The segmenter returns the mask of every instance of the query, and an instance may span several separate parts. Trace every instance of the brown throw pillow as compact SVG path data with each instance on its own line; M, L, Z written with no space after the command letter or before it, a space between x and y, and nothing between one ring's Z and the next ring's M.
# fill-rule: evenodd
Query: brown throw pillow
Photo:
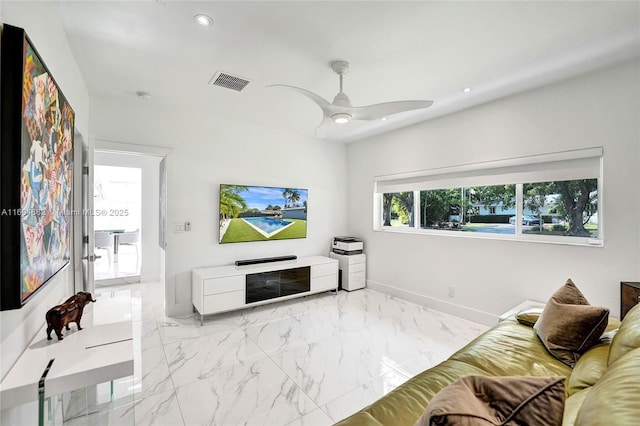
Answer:
M516 376L502 377L466 376L444 388L433 397L422 417L416 422L415 426L433 426L438 425L461 426L499 425L519 425L538 426L561 425L563 416L565 394L564 377L536 377Z
M582 353L597 344L607 325L609 312L607 308L591 306L570 278L563 287L556 291L549 300L534 327L539 338L550 353L555 357L569 366L573 367Z

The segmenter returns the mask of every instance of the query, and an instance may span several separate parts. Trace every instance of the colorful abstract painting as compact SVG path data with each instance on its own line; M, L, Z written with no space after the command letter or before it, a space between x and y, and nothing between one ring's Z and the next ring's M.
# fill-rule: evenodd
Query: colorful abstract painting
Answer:
M21 156L20 221L21 242L20 246L21 298L23 302L70 260L71 241L74 113L30 44L25 37L23 61Z

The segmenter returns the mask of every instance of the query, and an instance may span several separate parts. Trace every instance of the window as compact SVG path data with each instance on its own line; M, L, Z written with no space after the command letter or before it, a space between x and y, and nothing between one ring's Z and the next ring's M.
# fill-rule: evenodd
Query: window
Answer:
M471 236L576 244L602 245L602 215L599 209L598 197L601 190L602 148L588 149L445 168L441 169L376 177L374 199L377 207L374 211L374 229L444 235Z
M515 234L515 227L509 223L509 217L514 214L515 185L495 185L491 186L483 186L454 188L420 191L420 227L424 229L453 230L465 232L472 232L506 234ZM500 209L502 214L496 215L496 209Z
M387 193L383 194L382 210L383 226L400 227L413 227L413 210L414 206L413 197L413 192L401 192L399 193Z
M528 183L523 185L522 209L523 213L523 225L527 222L525 218L534 219L527 224L536 225L523 231L523 233L549 235L598 238L598 216L597 212L598 190L598 179L582 179L577 180Z

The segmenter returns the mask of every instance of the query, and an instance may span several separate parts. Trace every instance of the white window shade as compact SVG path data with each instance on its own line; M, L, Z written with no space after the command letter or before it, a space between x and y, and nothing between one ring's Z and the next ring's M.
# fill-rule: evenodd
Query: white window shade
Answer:
M389 193L461 187L557 181L596 178L601 177L603 148L601 147L587 149L479 163L399 174L380 176L375 177L375 193Z

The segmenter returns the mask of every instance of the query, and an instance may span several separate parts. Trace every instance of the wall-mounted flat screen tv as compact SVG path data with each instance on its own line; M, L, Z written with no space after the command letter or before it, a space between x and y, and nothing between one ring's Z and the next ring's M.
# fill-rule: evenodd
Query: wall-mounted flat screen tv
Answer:
M297 188L271 187L221 184L219 200L219 243L228 243L306 238L307 228L307 210L308 190Z

